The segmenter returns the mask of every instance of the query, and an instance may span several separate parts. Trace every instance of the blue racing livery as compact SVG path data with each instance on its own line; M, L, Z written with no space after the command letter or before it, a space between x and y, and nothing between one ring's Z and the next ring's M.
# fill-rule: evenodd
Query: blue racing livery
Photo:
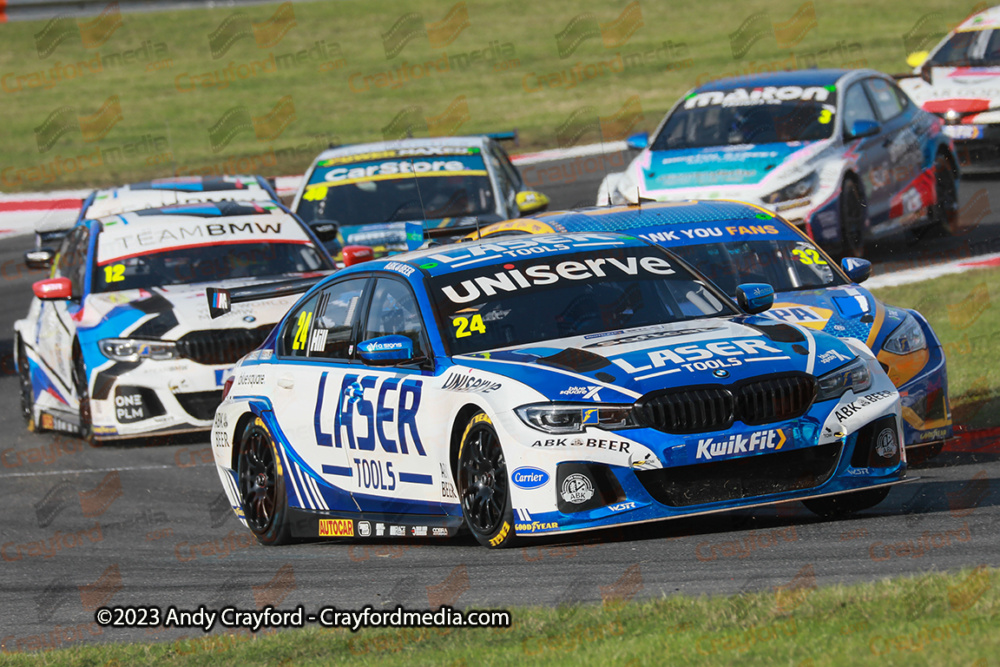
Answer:
M305 537L381 538L450 536L464 526L486 547L510 546L519 537L588 530L798 499L823 515L871 508L905 475L899 395L869 349L855 339L839 339L798 324L778 321L764 314L773 294L767 284L742 285L737 293L753 312L743 309L677 255L637 237L608 231L510 238L435 247L349 267L309 288L262 345L234 367L215 417L212 439L219 476L237 515L265 545ZM253 298L236 289L221 292L224 301L239 303Z

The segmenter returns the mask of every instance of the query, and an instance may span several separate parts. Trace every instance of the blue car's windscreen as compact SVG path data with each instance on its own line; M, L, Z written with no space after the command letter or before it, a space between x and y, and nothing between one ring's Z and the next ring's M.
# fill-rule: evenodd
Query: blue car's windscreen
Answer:
M261 277L329 269L334 268L312 245L298 242L273 242L267 243L249 243L194 246L121 258L95 265L92 275L92 292L105 292L207 282L217 282L229 279Z
M388 222L424 220L481 215L495 211L494 195L483 159L476 148L476 154L429 156L390 156L383 159L317 165L296 211L306 222L321 219L333 220L343 227Z
M451 354L463 354L560 338L737 313L733 306L677 262L655 248L631 247L519 260L436 276L429 280L442 334Z
M791 86L777 89L778 94L767 97L758 90L712 91L691 96L674 111L652 143L653 151L688 149L732 145L779 143L820 140L831 137L835 127L836 93L825 88L802 88ZM795 91L778 96L786 88L799 90L797 97L791 96Z
M771 285L776 292L783 292L826 287L845 284L826 259L812 244L804 240L729 240L722 242L671 246L670 250L698 269L727 294L735 295L737 285L745 283L766 283Z

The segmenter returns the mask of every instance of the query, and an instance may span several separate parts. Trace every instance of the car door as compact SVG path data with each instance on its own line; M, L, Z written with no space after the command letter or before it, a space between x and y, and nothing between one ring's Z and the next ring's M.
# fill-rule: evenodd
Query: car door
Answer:
M891 168L891 190L889 218L898 221L913 220L924 206L924 201L932 201L932 182L922 183L920 179L924 161L922 152L923 142L913 127L910 114L905 113L905 97L899 94L895 86L884 79L872 77L864 81L882 126L883 142Z
M275 418L296 456L323 481L344 491L341 497L318 498L318 488L299 465L291 465L285 476L306 509L354 510L358 508L350 497L354 480L349 447L338 427L338 409L354 398L343 394L344 378L358 370L359 364L355 357L355 333L368 275L349 277L326 286L298 305L284 322L278 343L278 357L272 362L274 386L265 388L270 394Z
M353 404L342 407L341 422L352 427L342 429L349 442L355 497L362 511L431 514L442 514L441 486L437 482L441 463L446 463L448 448L428 434L434 423L434 406L427 395L425 383L430 379L430 361L403 366L368 365L352 368L343 381L343 391L357 398ZM378 274L360 327L359 342L392 335L404 335L413 342L414 357L428 359L432 356L422 316L412 289L406 281L384 274Z
M75 395L72 377L72 347L77 327L72 317L81 310L86 287L86 274L90 236L88 226L78 225L66 236L59 252L53 277L70 278L73 299L45 301L41 303L36 340L36 348L42 360L53 371L67 393Z
M879 123L879 119L862 81L856 81L848 87L844 94L841 117L847 159L853 161L855 170L861 180L867 207L867 215L872 225L879 224L887 220L892 191L891 166L886 148L886 138L882 131L872 136L856 138L851 134L851 129L856 121L868 121Z

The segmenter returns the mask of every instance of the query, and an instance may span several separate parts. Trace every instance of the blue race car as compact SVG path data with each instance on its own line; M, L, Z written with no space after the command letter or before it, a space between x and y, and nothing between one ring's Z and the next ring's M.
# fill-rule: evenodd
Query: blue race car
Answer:
M597 205L635 203L641 200L735 199L760 205L801 227L820 245L839 254L862 257L866 242L906 229L933 224L947 234L958 231L958 169L951 138L942 132L942 120L916 106L889 76L870 70L808 70L723 79L694 88L676 104L650 138L644 134L629 138L629 146L641 151L624 172L608 175L599 188Z
M737 202L692 201L619 208L598 208L539 214L533 218L505 221L481 229L484 239L513 234L566 232L625 231L667 248L701 271L734 299L740 283L764 282L776 289L776 302L767 314L790 324L799 325L840 337L857 339L873 351L901 395L905 445L912 461L936 455L952 434L952 418L948 398L947 367L942 345L925 318L919 312L885 305L859 284L870 275L871 264L864 259L844 258L842 268L793 225L759 207Z
M867 346L757 314L769 308L774 294L766 284L742 285L736 303L674 254L645 241L615 232L540 236L436 247L349 267L319 282L291 309L260 348L240 360L227 382L211 435L220 479L236 514L263 544L278 544L295 537L447 537L465 525L483 546L507 547L518 537L560 534L799 500L823 516L875 506L905 474L899 395ZM213 313L274 291L265 287L208 291Z

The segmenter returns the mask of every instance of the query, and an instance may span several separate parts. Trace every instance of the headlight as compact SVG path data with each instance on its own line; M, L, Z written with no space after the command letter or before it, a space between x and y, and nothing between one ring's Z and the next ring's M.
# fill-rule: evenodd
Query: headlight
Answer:
M916 319L908 312L903 321L889 336L883 345L883 349L891 353L903 355L927 348L927 342L923 331Z
M807 176L764 197L763 199L766 203L771 204L804 198L812 194L818 185L819 179L816 172L812 172Z
M872 383L871 373L864 359L860 358L817 379L818 387L816 402L838 398L849 389L853 390L856 394L868 389Z
M133 362L143 359L164 360L179 358L176 348L176 343L163 341L117 338L99 340L99 349L103 355L116 361Z
M519 407L514 410L521 420L531 428L553 434L580 433L587 427L595 427L608 430L612 430L636 427L631 414L632 405L554 403L539 403Z

